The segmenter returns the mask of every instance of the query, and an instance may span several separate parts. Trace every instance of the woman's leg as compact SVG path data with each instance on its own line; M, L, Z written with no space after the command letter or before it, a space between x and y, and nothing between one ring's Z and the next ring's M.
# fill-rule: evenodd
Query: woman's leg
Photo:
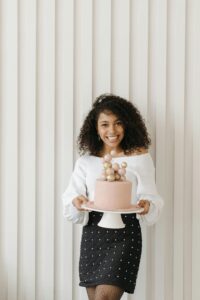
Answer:
M96 287L95 296L94 300L120 300L124 292L125 291L121 288L117 286L113 285L99 285Z
M95 300L95 294L96 286L92 287L88 287L86 288L88 296L88 299L91 300Z

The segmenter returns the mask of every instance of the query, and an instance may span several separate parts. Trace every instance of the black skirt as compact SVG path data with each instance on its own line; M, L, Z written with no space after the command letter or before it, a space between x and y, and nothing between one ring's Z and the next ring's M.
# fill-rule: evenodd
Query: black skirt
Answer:
M109 229L96 226L101 219L103 213L93 212L89 212L89 221L87 225L83 227L80 258L79 264L80 286L87 287L96 286L101 284L114 285L121 287L126 293L133 293L135 288L138 271L140 262L142 246L142 240L140 224L135 214L122 214L122 219L126 226L121 229Z

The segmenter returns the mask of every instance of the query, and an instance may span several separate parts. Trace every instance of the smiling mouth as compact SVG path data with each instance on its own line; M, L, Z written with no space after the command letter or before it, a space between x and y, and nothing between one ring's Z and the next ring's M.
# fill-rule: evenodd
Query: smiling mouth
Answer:
M110 142L114 142L118 140L118 136L107 136L107 138Z

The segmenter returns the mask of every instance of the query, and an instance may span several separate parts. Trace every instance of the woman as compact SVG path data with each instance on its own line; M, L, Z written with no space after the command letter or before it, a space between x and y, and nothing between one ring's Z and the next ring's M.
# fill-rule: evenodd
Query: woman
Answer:
M62 197L64 206L64 216L69 220L75 223L80 223L84 225L82 234L80 260L79 266L80 286L86 287L89 300L99 300L107 299L112 300L120 299L124 292L133 293L135 288L142 248L142 242L140 222L145 222L148 224L154 224L158 219L163 205L163 201L157 191L154 176L155 171L151 157L148 151L150 144L150 139L143 119L136 107L130 102L117 96L110 94L104 94L97 98L83 123L78 139L78 144L81 156L77 161L69 185ZM133 203L138 203L138 206L143 207L143 212L139 214L123 214L122 218L126 228L120 229L114 229L102 228L97 225L102 216L102 213L94 212L89 213L82 209L82 205L93 199L95 182L101 173L102 165L102 157L106 154L111 152L114 149L116 154L112 161L120 163L125 160L128 164L127 171L127 179L133 182L133 186L137 187L133 192Z

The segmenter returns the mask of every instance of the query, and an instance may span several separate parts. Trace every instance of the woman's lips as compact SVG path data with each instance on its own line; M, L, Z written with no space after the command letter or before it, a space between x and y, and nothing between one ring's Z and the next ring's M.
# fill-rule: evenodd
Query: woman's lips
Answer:
M107 139L111 142L116 142L118 140L118 136L107 136Z

